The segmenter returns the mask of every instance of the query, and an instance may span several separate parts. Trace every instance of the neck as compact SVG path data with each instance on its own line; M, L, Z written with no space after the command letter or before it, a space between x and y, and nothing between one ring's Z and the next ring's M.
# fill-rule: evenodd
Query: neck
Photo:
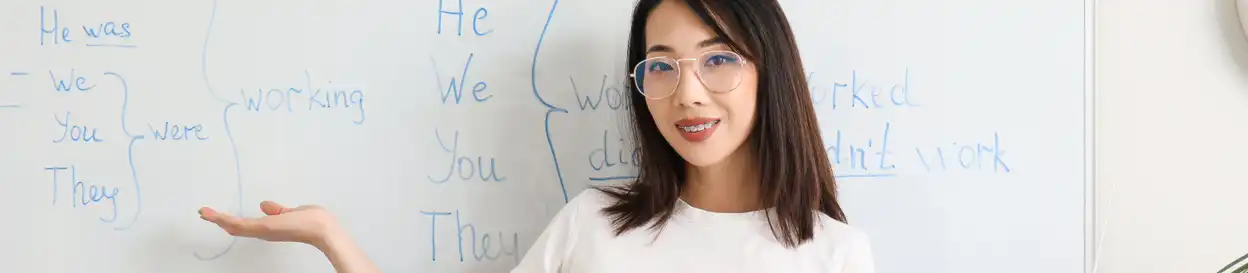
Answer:
M681 199L693 206L708 211L730 213L754 211L761 209L761 203L758 199L758 167L747 147L744 145L719 163L713 165L699 167L686 163L685 187L681 193Z

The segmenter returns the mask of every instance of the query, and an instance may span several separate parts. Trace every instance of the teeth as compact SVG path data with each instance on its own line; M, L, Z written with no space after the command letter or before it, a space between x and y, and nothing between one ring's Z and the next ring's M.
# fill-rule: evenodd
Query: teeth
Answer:
M719 123L719 120L713 121L701 124L689 126L676 126L678 127L686 132L695 133L703 131Z

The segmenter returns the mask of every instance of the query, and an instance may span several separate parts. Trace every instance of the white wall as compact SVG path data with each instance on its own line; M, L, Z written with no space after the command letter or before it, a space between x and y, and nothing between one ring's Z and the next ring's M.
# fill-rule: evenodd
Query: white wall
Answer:
M1108 218L1099 273L1165 272L1169 273L1214 272L1248 251L1248 188L1248 80L1248 47L1237 23L1234 0L1099 0L1097 39L1098 138L1097 142L1099 199L1102 220Z

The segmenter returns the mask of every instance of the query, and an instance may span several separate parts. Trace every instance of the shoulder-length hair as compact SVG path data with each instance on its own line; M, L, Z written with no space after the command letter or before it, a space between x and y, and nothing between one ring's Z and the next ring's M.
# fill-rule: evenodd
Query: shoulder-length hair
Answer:
M773 210L766 214L774 235L785 247L795 247L813 238L819 220L816 211L844 223L846 218L837 200L836 185L829 159L825 150L796 41L779 3L774 0L681 0L731 48L756 65L758 80L756 123L749 134L747 142L758 164L759 200L762 205ZM685 183L686 164L660 133L646 107L644 95L631 91L631 131L640 152L637 159L639 167L637 180L627 184L597 188L616 200L601 211L610 217L616 236L650 223L649 230L660 229L670 218ZM662 0L640 0L633 13L627 52L626 71L644 59L646 53L645 28L649 15ZM635 90L630 81L629 90Z

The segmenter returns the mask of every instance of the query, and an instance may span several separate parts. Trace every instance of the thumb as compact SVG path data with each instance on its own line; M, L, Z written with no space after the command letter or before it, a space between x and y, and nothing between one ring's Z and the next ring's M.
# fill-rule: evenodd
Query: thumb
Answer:
M260 205L262 211L267 215L278 215L290 211L290 208L285 207L275 202L269 201L263 201Z

